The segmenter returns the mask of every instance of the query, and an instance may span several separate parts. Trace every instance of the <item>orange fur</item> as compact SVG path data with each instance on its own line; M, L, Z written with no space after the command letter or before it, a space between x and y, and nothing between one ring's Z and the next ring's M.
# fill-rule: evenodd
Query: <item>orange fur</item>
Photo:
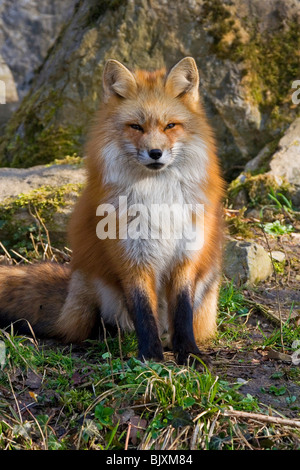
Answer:
M222 229L221 218L221 202L223 195L223 184L217 159L213 134L207 122L198 93L199 78L194 59L184 58L168 74L164 69L154 72L140 70L132 72L113 59L105 65L103 84L104 94L103 103L96 115L86 148L87 185L75 208L69 227L69 234L73 256L71 265L72 277L67 298L61 313L56 320L56 334L68 341L77 341L87 338L95 321L95 309L99 308L107 323L121 323L121 327L135 328L139 338L139 356L161 358L162 354L158 336L163 328L168 328L171 334L174 348L180 363L190 353L197 353L196 343L214 335L216 320L216 303L221 262ZM173 232L170 241L123 240L118 218L115 238L98 239L97 226L101 220L114 221L115 216L124 216L120 208L118 197L127 197L131 204L140 203L150 208L159 202L169 205L178 200L185 204L204 204L204 246L187 252L183 241L177 242ZM104 215L98 216L98 206L111 203L117 210L106 219ZM148 152L158 148L162 156L155 162ZM168 302L169 312L164 321L161 309L162 302ZM196 223L201 217L194 211L191 219ZM134 217L128 213L127 229Z
M53 336L60 337L57 330L56 323L66 298L71 273L69 267L63 266L53 263L42 263L40 264L21 266L0 266L0 327L4 327L11 323L15 323L14 330L20 331L30 332L31 326L38 336Z
M164 274L172 281L166 282L166 287L171 293L168 300L171 310L179 290L189 284L191 291L195 290L195 285L207 276L213 268L216 272L211 282L215 286L219 285L217 279L221 263L222 226L220 209L223 192L223 184L216 155L214 140L200 101L187 93L176 99L172 94L173 88L169 86L170 93L166 93L166 73L164 69L156 72L137 71L134 75L137 90L129 89L127 98L121 100L117 95L110 96L108 102L102 106L97 114L87 147L88 184L85 193L76 207L70 227L70 237L74 254L72 265L74 271L79 270L85 273L89 279L105 279L106 283L110 284L124 297L129 284L132 289L138 286L141 274L119 240L98 240L95 232L97 206L113 199L116 193L127 194L130 190L130 182L121 189L116 182L105 183L105 160L102 153L107 141L112 141L117 143L120 148L124 148L124 142L129 142L137 149L172 148L178 140L188 141L195 135L200 137L205 143L208 160L206 178L198 183L199 194L205 194L205 245L192 259L185 259L183 263L179 258L170 272ZM193 322L196 339L201 341L212 336L215 330L217 288L212 287L195 314ZM155 290L144 281L143 287L154 306L153 297ZM149 270L154 285L159 280L155 278L155 270L150 262L145 264L144 269ZM137 121L143 128L144 133L128 127ZM165 130L166 126L170 122L177 124L174 128ZM172 332L172 312L169 316L169 327ZM124 161L120 161L120 166L129 164L124 156ZM144 178L153 176L145 174Z

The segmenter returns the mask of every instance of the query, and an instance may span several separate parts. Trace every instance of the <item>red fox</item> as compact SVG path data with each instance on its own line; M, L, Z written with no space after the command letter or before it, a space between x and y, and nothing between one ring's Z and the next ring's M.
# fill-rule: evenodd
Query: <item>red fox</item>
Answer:
M79 342L88 338L99 323L100 315L106 325L117 325L123 330L135 330L138 342L138 357L142 360L163 360L162 334L168 331L172 349L179 364L185 364L190 354L201 355L198 345L215 334L218 292L221 268L222 248L222 216L223 180L220 173L212 131L207 122L199 95L199 75L194 58L186 57L180 61L167 73L165 69L152 72L137 70L133 72L116 60L108 60L103 71L103 102L95 117L86 148L87 184L77 203L69 225L69 238L73 253L70 268L51 263L20 267L0 267L0 326L21 319L27 320L38 335L55 337L68 342Z

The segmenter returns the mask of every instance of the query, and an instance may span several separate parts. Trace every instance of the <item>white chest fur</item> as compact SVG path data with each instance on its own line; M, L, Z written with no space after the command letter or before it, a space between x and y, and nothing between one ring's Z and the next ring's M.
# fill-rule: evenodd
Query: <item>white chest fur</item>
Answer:
M167 175L159 178L148 178L133 184L126 197L122 198L119 215L120 219L127 227L126 235L122 241L126 251L126 255L132 264L150 264L158 276L169 274L174 264L179 262L185 258L194 256L195 251L199 251L203 244L202 232L204 220L204 207L199 200L199 194L191 193L191 188L186 187L179 181Z

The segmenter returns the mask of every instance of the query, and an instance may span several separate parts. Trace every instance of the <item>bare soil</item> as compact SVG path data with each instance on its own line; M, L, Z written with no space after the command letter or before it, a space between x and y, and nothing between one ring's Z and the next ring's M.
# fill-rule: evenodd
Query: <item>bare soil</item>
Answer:
M269 406L280 415L292 418L299 418L300 410L300 366L290 361L291 350L286 356L281 354L280 348L275 350L271 346L266 348L260 347L264 342L265 337L269 337L280 328L280 317L283 323L289 321L291 325L298 326L300 319L300 234L296 233L276 237L266 236L258 229L254 229L255 241L261 245L268 251L279 251L285 254L284 269L282 273L274 273L271 278L255 287L243 290L244 297L262 307L256 308L249 317L246 326L248 339L242 339L226 348L215 349L210 351L211 357L215 359L215 372L221 377L231 382L238 380L242 385L239 391L245 395L250 394L266 406Z

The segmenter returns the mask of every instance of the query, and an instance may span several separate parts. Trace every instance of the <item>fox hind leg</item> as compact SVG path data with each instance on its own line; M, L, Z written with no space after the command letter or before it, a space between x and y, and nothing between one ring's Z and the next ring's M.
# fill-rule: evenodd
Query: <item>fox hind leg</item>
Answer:
M217 328L217 311L218 305L219 283L219 278L215 277L212 281L206 282L201 282L197 285L194 305L193 328L195 337L197 344L203 343L215 336Z
M88 338L94 331L100 319L100 315L95 293L92 285L89 280L87 280L84 274L79 271L72 272L72 274L69 286L68 294L64 305L57 321L57 328L58 334L65 342L80 342Z

